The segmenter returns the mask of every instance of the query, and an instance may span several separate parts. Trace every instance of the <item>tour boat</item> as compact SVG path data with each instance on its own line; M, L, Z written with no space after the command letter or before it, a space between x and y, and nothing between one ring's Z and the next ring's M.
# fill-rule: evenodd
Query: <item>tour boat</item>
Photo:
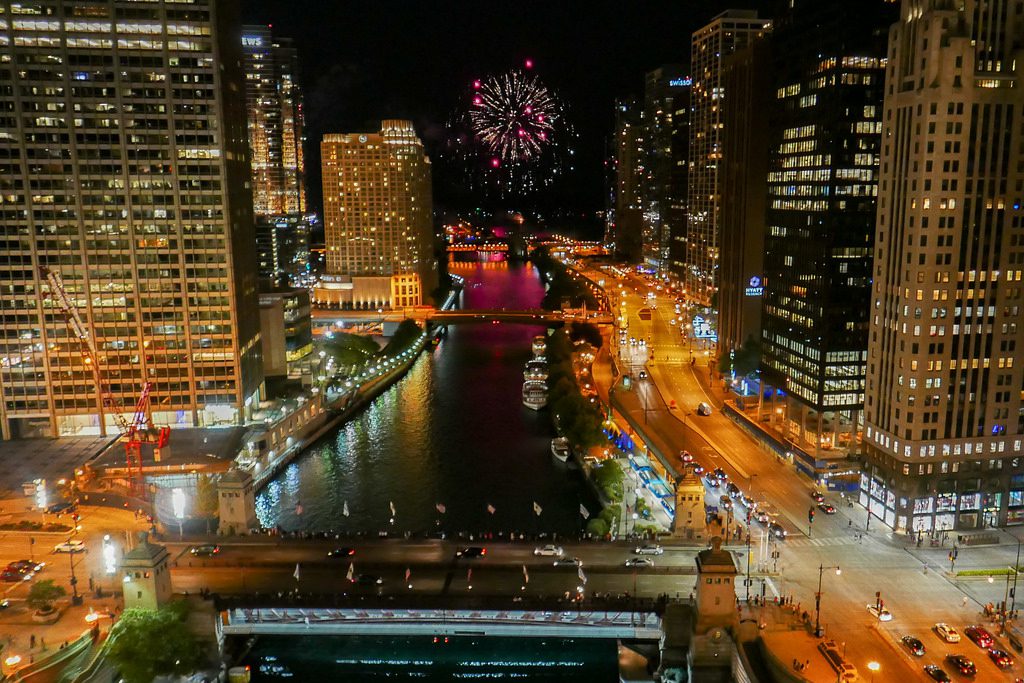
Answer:
M522 394L523 404L527 407L534 410L539 410L543 408L547 405L547 387L545 382L539 381L527 381L523 383Z
M524 371L524 380L531 381L542 381L547 379L548 375L548 367L546 362L540 361L535 359L527 362Z
M569 443L567 437L557 437L551 440L551 452L559 461L565 463L566 463L571 452Z
M532 350L535 356L543 356L546 351L546 338L542 335L538 335L533 338L532 346Z

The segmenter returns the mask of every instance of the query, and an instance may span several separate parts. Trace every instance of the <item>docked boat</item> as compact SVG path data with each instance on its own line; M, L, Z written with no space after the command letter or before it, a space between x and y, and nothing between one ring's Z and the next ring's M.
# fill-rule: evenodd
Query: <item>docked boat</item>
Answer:
M525 406L533 410L539 410L543 408L547 405L547 396L548 390L545 382L541 381L527 381L523 383L522 394L522 399Z
M542 335L538 335L533 338L532 346L532 350L535 356L544 356L546 349L546 338Z
M563 463L567 462L569 456L571 452L570 446L567 437L557 437L551 440L551 451L554 457Z
M542 381L547 379L548 375L548 366L546 362L535 359L527 362L524 371L524 380L531 381Z

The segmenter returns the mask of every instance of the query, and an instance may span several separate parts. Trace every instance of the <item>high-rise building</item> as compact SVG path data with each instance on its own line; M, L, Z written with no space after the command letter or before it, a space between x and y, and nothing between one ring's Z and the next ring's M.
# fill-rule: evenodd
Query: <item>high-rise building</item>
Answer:
M144 381L152 383L151 406L156 424L203 425L240 422L247 406L256 403L262 382L256 270L239 25L231 3L200 0L188 3L117 0L40 1L29 3L0 2L5 18L0 35L0 88L4 122L0 134L0 184L4 185L0 222L4 243L0 274L4 297L0 325L0 427L5 438L97 433L114 428L113 412L131 413ZM70 332L39 270L41 265L58 273L98 352L105 383L98 387L78 338Z
M1019 0L903 0L900 19L890 34L882 128L882 152L869 332L864 467L860 497L872 515L899 532L968 529L1024 523L1024 412L1022 408L1024 365L1015 357L1024 347L1024 117L1024 4Z
M410 121L384 120L380 132L367 134L331 134L324 136L321 145L327 273L313 295L318 302L357 308L419 306L438 284L437 261L434 252L431 183L431 165Z
M241 41L243 47L249 144L251 156L254 210L257 215L300 214L306 210L304 183L304 161L303 152L304 134L303 99L298 80L298 63L297 52L290 39L273 36L270 27L258 25L243 26Z
M711 303L717 287L719 263L719 216L720 200L719 171L722 157L721 138L723 130L722 107L726 94L720 81L722 60L731 53L748 45L771 28L770 21L757 18L757 12L749 10L727 10L692 35L691 58L692 83L691 94L690 131L686 242L686 287L689 294L697 300L706 304Z
M647 160L643 195L643 261L660 274L669 275L672 236L683 239L685 231L685 206L687 189L689 132L688 127L691 79L682 65L663 65L646 74L643 111Z
M898 6L889 0L794 0L788 12L773 23L770 103L762 107L769 112L766 229L764 241L763 306L761 347L762 376L768 385L783 390L791 438L818 462L859 450L868 344L868 320L882 122L882 111L888 31L898 15Z
M299 287L307 284L312 277L312 269L310 257L310 237L312 230L311 217L293 214L278 216L256 216L255 231L258 270L261 281L261 290L268 291L276 287L287 286Z
M646 171L646 142L640 104L634 99L617 101L614 145L616 178L614 224L615 257L630 263L639 263L642 257L643 241L643 194Z

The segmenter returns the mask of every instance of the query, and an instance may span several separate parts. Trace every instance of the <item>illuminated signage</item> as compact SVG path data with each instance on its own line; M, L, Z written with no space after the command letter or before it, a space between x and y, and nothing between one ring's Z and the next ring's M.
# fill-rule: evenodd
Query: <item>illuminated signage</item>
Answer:
M749 297L758 297L763 295L763 283L760 277L756 276L751 277L745 290L745 295Z
M262 38L258 36L242 36L242 45L245 47L258 47L262 46Z
M692 85L692 77L683 77L685 78L669 79L669 87L687 87Z
M693 337L697 339L710 339L717 340L717 335L712 329L710 323L701 316L698 315L693 317L692 321Z

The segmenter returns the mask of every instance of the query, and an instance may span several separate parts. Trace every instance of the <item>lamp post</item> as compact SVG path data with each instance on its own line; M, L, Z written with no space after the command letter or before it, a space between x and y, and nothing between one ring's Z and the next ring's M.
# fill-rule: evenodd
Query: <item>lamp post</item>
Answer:
M875 673L879 671L881 667L877 661L868 662L867 667L871 672L871 681L874 681L874 677Z
M72 548L68 555L69 555L70 575L70 584L72 588L72 594L71 604L76 606L82 604L82 598L77 591L77 579L75 572L74 557L75 553Z
M1019 571L1020 563L1021 539L1017 538L1017 547L1016 560L1014 566L1013 577L1013 587L1010 593L1011 604L1009 614L1012 619L1015 612L1015 600L1017 584L1017 578Z
M745 582L746 594L746 600L749 605L750 586L751 582L750 576L751 566L751 535L750 531L751 525L752 510L750 506L747 506L746 517L746 543L747 547L746 556L746 578ZM758 475L755 473L751 473L748 479L748 490L753 501L753 479Z
M814 635L819 638L821 634L820 621L820 609L822 589L822 584L823 574L825 569L834 569L837 576L841 575L841 570L839 566L829 566L819 565L819 576L818 589L815 595L815 610L816 614L815 619L815 624Z

